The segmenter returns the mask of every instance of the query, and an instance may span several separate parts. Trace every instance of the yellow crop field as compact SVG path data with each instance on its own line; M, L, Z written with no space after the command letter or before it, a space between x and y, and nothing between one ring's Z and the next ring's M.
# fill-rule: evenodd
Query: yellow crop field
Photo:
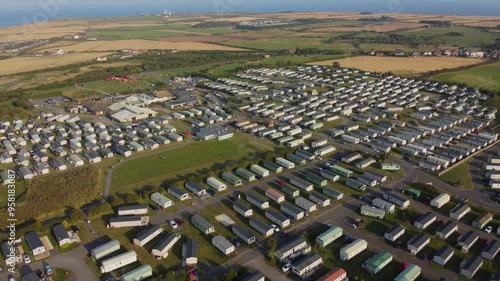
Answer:
M332 65L335 61L340 63L341 67L355 68L373 72L391 72L399 74L421 74L427 72L443 69L449 69L481 63L484 60L468 58L446 57L410 57L406 58L363 56L359 56L357 57L344 58L342 59L314 62L308 63L311 65Z
M145 50L152 49L167 49L183 51L212 50L244 50L240 48L229 47L213 44L198 42L168 42L148 40L133 39L135 40L106 41L87 41L62 48L66 51L84 52L95 51L113 51L125 49ZM46 50L49 51L54 50L51 48Z
M93 60L100 56L105 56L111 53L76 53L70 54L57 56L37 57L18 57L2 60L2 66L0 69L0 75L8 75L12 74L44 69L66 65L74 63L89 61Z

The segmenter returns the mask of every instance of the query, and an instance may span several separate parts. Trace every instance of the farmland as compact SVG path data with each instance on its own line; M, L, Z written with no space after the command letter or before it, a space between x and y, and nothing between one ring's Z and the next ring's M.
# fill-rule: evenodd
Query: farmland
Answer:
M482 60L465 58L432 57L416 57L406 58L357 56L359 57L354 57L335 60L315 62L309 63L312 65L330 65L335 61L339 62L342 67L348 67L362 69L375 72L391 72L401 74L420 74L426 72L442 69L456 68L458 67L476 64L482 62Z
M456 71L436 75L432 77L434 80L442 82L460 83L464 83L471 87L481 87L481 88L493 91L500 91L500 63L494 63L492 64L484 65L472 68L466 70Z

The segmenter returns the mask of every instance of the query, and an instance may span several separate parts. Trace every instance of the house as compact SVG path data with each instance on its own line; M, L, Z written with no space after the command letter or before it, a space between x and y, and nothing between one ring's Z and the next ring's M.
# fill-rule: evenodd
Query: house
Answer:
M173 205L173 201L162 194L158 192L154 192L156 193L151 194L150 198L153 202L157 204L163 209L165 209Z
M34 256L47 252L45 247L41 241L37 233L35 232L27 232L29 233L25 234L25 239L30 248Z
M134 204L136 205L131 205L119 206L118 209L118 214L119 216L130 215L145 215L148 213L149 209L147 204Z
M215 232L215 228L214 227L210 222L200 215L198 214L196 214L191 217L191 223L202 232L205 234L209 234Z
M431 200L430 205L438 209L440 208L450 201L451 198L449 194L443 193L439 195Z
M232 232L246 243L249 244L251 244L255 242L256 240L255 235L254 235L248 230L244 227L237 224L233 224L232 228Z
M340 259L343 261L347 261L351 259L363 251L367 249L368 245L368 244L365 240L361 239L357 239L351 243L344 246L340 249Z
M172 185L167 189L168 193L175 197L177 199L181 201L185 200L189 198L189 194L180 188Z
M417 279L419 277L421 273L421 269L419 266L412 264L411 264L408 266L401 272L395 277L394 281L413 281Z
M471 248L478 240L479 238L479 234L471 230L459 236L457 240L457 246L461 248L462 252L463 252L467 253Z
M252 214L253 216L253 211L251 207L248 206L241 201L238 200L233 203L233 210L241 215L245 217L250 217Z
M65 227L61 224L58 224L52 227L52 231L57 242L61 247L66 244L70 244L71 243L71 239L69 235L68 236L68 232Z
M188 239L188 240L185 244L184 242L182 249L182 253L183 265L188 266L194 266L197 264L198 258L198 240L194 239Z
M484 258L488 260L493 261L498 253L500 252L500 241L496 239L492 239L483 250L482 254L480 255Z
M172 249L176 242L181 238L181 234L172 233L170 233L154 246L151 252L152 256L157 258L158 259L165 258L168 256L168 252Z
M448 261L453 257L454 253L454 251L452 247L447 245L445 245L434 255L433 260L436 263L442 266L445 266Z
M131 250L131 251L126 252L117 256L102 261L100 269L101 273L105 273L110 272L127 265L133 263L137 261L137 255L135 251Z
M489 223L493 220L493 214L489 213L484 213L476 218L472 223L472 226L479 229L482 229Z
M344 269L337 267L336 267L315 281L348 281L347 273Z
M373 256L362 264L362 267L372 274L376 274L378 273L393 260L393 255L390 253L386 251L387 252L382 252L377 254Z
M465 215L471 211L471 209L468 205L464 204L460 204L456 206L449 212L450 219L451 218L457 220L459 220L465 216Z
M260 233L266 237L267 237L271 236L274 232L274 228L270 225L265 222L259 218L252 216L249 220L249 225Z
M118 240L112 240L108 242L95 248L90 251L91 257L95 260L99 260L104 257L109 255L114 252L119 250L121 246Z
M420 216L419 216L413 224L413 226L419 229L423 230L427 228L429 226L435 221L436 221L437 217L433 212L428 212L424 214Z
M337 239L341 237L343 233L343 229L337 226L333 226L329 228L329 229L317 236L315 240L317 245L321 247L325 247Z
M153 225L147 229L140 232L133 240L133 245L136 247L143 247L149 242L164 232L163 228L157 225Z
M315 253L310 255L309 255L296 262L292 264L292 272L299 276L300 278L304 278L309 276L313 274L315 269L319 267L319 266L323 264L323 260L321 256L319 254Z
M219 235L218 235L212 238L212 245L213 245L223 253L223 254L228 255L234 252L235 252L235 246L230 242L223 236Z
M188 181L186 182L185 183L185 188L190 191L194 194L200 197L206 195L206 191L202 186L197 183L193 181Z
M394 225L394 226L387 230L384 234L384 238L392 242L394 242L405 233L405 228L401 225Z
M458 231L458 225L456 222L452 221L449 221L439 226L436 230L436 236L442 239L446 239L451 235L457 231Z
M409 240L407 244L407 248L410 252L413 255L417 255L424 247L430 243L430 237L428 234L424 233L420 233Z
M463 261L460 265L460 274L470 279L472 279L482 266L483 265L483 261L480 257L476 256L470 258Z

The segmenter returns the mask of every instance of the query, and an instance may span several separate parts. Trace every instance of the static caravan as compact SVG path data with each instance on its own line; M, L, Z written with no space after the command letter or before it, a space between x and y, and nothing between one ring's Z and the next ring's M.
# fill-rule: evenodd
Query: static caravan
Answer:
M208 177L206 181L207 185L208 185L213 188L217 191L219 192L224 191L227 187L228 186L219 180L213 177Z
M450 201L451 198L449 194L443 193L439 195L431 200L430 205L438 209L440 208Z
M236 212L245 217L249 217L253 215L253 211L251 207L248 206L240 201L235 201L233 204L233 208L235 211Z
M313 191L309 196L309 200L315 203L319 206L321 207L325 207L330 205L330 199L327 197L316 191Z
M137 261L137 255L135 251L129 251L127 252L122 254L102 261L100 269L102 274L103 273L107 273L135 262Z
M421 273L421 269L419 266L412 264L411 264L400 273L395 277L394 281L413 281L417 279L420 275Z
M117 217L113 217L111 218L109 223L109 227L113 229L117 228L130 227L135 227L139 226L139 227L148 225L149 221L149 217L147 216L119 216Z
M384 234L384 238L389 241L394 242L405 233L405 228L401 225L394 225L394 226L387 230Z
M235 252L235 246L228 240L224 236L218 235L212 238L212 244L218 249L225 255L228 255L234 252Z
M242 184L242 182L240 178L230 172L223 172L222 175L222 179L223 179L229 183L235 186L243 185Z
M448 261L453 257L454 253L454 251L452 247L447 245L445 245L434 255L433 260L436 263L442 266L445 266Z
M284 184L280 186L280 188L282 192L283 192L288 195L294 198L299 196L300 195L300 191L297 189L288 185Z
M464 204L460 204L456 206L449 212L450 219L451 218L457 220L459 220L465 216L465 215L471 211L471 209L468 205Z
M460 274L470 279L473 279L475 274L479 271L483 264L483 260L478 256L474 256L470 258L463 261L460 265Z
M91 256L94 260L99 260L104 257L109 255L114 252L119 250L121 246L118 240L112 240L108 242L91 250L90 252Z
M383 199L395 204L401 208L404 209L410 206L410 201L407 199L397 195L391 192L385 192L383 195Z
M413 226L417 228L417 229L424 230L434 222L436 221L437 217L438 216L434 213L432 212L428 212L424 214L420 216L419 216L413 224Z
M329 187L325 187L322 189L324 194L334 199L338 200L342 200L344 196L345 195L341 192Z
M251 244L255 242L256 241L256 237L248 230L244 227L237 224L233 224L235 225L232 225L232 232L246 243L249 244Z
M297 237L288 242L279 245L274 253L274 255L279 261L283 261L287 259L291 259L296 257L300 255L309 253L311 251L311 247L307 244L307 242L304 238L300 237Z
M152 256L156 257L158 259L165 258L167 257L169 253L168 253L173 247L177 241L181 238L180 234L173 233L169 233L166 237L162 239L159 243L155 245L151 252Z
M180 188L172 185L167 189L168 193L175 197L177 199L181 201L186 200L189 198L189 194L187 192Z
M292 162L283 158L279 157L277 158L276 159L276 163L281 166L288 169L293 169L295 166L296 165Z
M270 175L270 171L258 165L254 164L250 166L250 170L259 176L260 178L264 178Z
M326 180L318 175L314 173L310 172L306 172L306 179L316 185L322 187L320 186L324 186L327 184L327 180Z
M349 170L344 168L337 165L333 165L331 168L331 171L341 176L346 177L351 177L353 174L353 172Z
M297 165L302 165L306 164L306 159L303 158L294 154L288 153L286 155L286 159L296 164Z
M133 245L137 247L142 247L155 238L164 232L163 228L157 225L154 225L147 229L140 232L133 240Z
M299 197L295 199L295 204L306 211L310 213L310 212L318 210L316 204L302 197Z
M429 235L425 233L420 233L412 238L408 241L407 246L408 249L412 255L416 255L426 246L430 243L430 235Z
M372 205L378 208L386 211L390 213L394 212L395 210L395 205L380 198L376 198L372 200Z
M340 259L343 261L347 261L351 259L368 248L368 244L365 240L361 239L356 239L356 240L349 244L344 246L340 249Z
M203 233L207 235L208 234L215 232L215 229L213 225L207 220L202 216L198 214L196 214L191 217L191 223L199 230Z
M269 209L265 211L265 217L271 221L279 226L279 227L284 228L290 225L290 219L287 218L284 214L277 210L273 209Z
M343 235L343 229L337 226L333 226L329 228L329 229L317 236L315 240L317 244L321 247L325 247L330 244L334 241L339 238Z
M246 201L247 201L261 209L264 209L269 208L269 201L267 200L263 197L255 193L249 193L247 194L246 195Z
M446 239L458 230L458 225L457 223L452 221L449 221L439 226L436 230L436 236L442 239Z
M283 167L275 163L268 161L264 160L262 163L263 167L268 169L276 173L281 173L283 171Z
M235 172L237 176L238 176L248 181L255 181L256 179L256 175L248 170L243 168L237 168Z
M381 209L373 207L367 205L363 205L362 207L361 205L360 213L363 215L376 218L383 219L384 219L385 215L385 211Z
M130 215L145 215L148 213L149 209L148 210L148 205L144 204L145 205L140 204L142 205L133 205L119 206L118 209L118 214L119 216Z
M290 216L295 220L299 220L303 218L304 216L304 211L295 205L292 204L287 202L283 202L285 203L281 204L280 209L282 212Z
M268 188L265 192L266 197L267 197L276 202L277 203L282 203L284 200L285 202L285 197L283 194L276 190L272 188Z
M330 181L335 182L339 180L340 176L337 174L333 172L329 171L325 169L323 169L320 171L320 175Z
M252 216L249 220L249 225L260 233L266 237L267 237L271 236L274 232L274 228L273 227L262 220L258 218Z
M313 185L309 183L308 182L303 180L296 177L292 177L291 179L290 177L290 183L295 186L307 192L309 192L313 190Z
M152 193L150 197L153 202L157 204L163 209L165 209L173 205L173 201L162 194L158 192Z
M318 268L322 263L323 265L323 260L321 256L319 254L315 253L311 254L292 264L292 271L301 278L304 278L314 273L314 270Z
M206 190L199 184L193 181L189 181L185 182L185 188L190 191L194 194L200 197L206 195Z

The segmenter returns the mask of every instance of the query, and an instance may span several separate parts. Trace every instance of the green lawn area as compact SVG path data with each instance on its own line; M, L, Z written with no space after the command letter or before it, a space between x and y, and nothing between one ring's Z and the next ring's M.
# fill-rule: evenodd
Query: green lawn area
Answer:
M272 38L265 38L257 40L235 41L225 42L224 45L238 47L254 49L265 50L280 50L287 49L306 48L316 48L326 50L345 51L349 49L349 45L329 44L324 43L324 39L312 38L308 38L306 39L298 37L287 37L283 38L276 37Z
M202 168L209 168L216 163L220 165L229 160L238 160L242 158L255 158L257 153L272 150L275 144L266 139L260 139L253 136L236 133L234 138L221 141L214 140L210 141L193 142L181 148L133 160L120 166L114 171L112 179L112 193L122 192L126 192L132 189L148 185L155 186L160 185L162 181L191 173L199 173Z
M412 31L397 32L397 34L403 34L408 36L413 35L421 36L425 38L427 43L444 44L455 46L459 46L480 47L481 43L491 44L498 36L498 34L483 31L479 28L471 27L457 26L452 27L443 28L439 27L434 27L423 29L416 30ZM447 36L447 34L451 32L461 33L465 36Z
M496 63L490 64L480 66L465 70L450 72L430 77L436 81L443 82L464 83L471 87L481 87L481 88L493 91L500 91L500 63Z
M458 181L459 181L461 186L466 189L471 189L473 188L473 184L470 172L469 171L469 165L470 161L468 160L452 167L451 169L439 177L439 179L444 181L446 182L450 182L454 183Z

